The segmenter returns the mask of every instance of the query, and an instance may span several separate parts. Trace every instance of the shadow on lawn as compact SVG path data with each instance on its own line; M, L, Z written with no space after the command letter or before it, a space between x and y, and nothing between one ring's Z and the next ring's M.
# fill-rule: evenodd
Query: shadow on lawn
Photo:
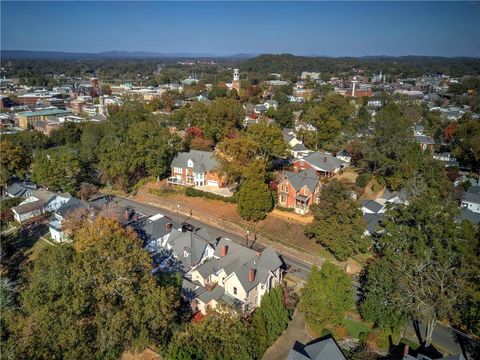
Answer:
M7 235L2 236L1 245L1 263L0 272L2 277L6 277L12 281L17 281L22 268L23 267L28 256L28 252L41 236L49 230L44 218L40 218L35 221L31 221L23 225L16 231Z

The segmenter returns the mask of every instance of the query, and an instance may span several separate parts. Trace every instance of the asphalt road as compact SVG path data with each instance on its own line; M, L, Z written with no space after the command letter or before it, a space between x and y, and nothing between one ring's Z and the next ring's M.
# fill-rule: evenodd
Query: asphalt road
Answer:
M178 223L187 222L199 228L207 229L211 236L216 237L225 237L243 245L247 245L246 236L242 237L219 228L208 225L196 220L163 208L150 205L143 204L127 198L115 197L115 201L117 201L119 205L132 207L146 216L151 216L158 213L162 213ZM473 339L462 333L448 326L438 323L433 333L433 339L432 343L437 346L439 351L454 354L462 353L467 354L469 359L477 358L471 356L472 352L470 349L477 346L480 348L480 344ZM302 261L279 253L285 263L293 274L300 279L306 281L309 273L311 269L310 265ZM251 244L252 238L248 244L254 249L260 251L265 248L259 243ZM408 331L411 338L415 339L415 331L412 323L410 324ZM422 337L425 333L425 327L420 324L420 334ZM421 338L417 340L421 343Z
M220 237L224 237L242 245L247 246L247 241L246 236L242 237L232 233L216 227L210 226L199 221L160 207L140 203L130 199L118 197L115 197L115 201L117 201L120 206L129 206L134 208L139 212L147 216L151 216L155 214L160 213L169 217L173 220L179 223L186 222L193 225L198 228L202 228L207 229L211 236L215 238ZM311 269L310 265L300 260L289 257L283 254L279 253L280 256L288 267L290 272L300 279L306 281L309 273ZM250 235L248 246L258 251L261 251L266 247L256 242L252 246L253 239Z

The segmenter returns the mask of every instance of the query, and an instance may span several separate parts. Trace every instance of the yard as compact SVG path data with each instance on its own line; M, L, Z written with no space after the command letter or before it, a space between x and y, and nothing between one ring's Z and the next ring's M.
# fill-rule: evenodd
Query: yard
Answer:
M360 321L355 320L347 318L343 320L343 323L346 329L347 333L347 335L353 338L357 339L359 338L361 333L363 333L368 334L371 330L371 328L366 324Z
M7 277L14 281L18 278L20 272L26 261L34 260L43 249L51 245L40 238L48 232L47 222L45 217L41 217L23 224L14 231L2 236L2 243L1 241L2 250L1 275Z

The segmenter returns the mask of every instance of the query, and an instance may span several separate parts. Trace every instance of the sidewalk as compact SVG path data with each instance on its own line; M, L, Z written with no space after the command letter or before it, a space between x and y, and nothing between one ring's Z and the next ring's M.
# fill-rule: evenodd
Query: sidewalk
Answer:
M287 328L284 334L279 337L272 346L269 347L263 357L263 360L284 360L286 359L291 348L292 348L296 341L300 341L303 345L314 339L305 331L305 321L303 316L299 310L295 309L292 319Z

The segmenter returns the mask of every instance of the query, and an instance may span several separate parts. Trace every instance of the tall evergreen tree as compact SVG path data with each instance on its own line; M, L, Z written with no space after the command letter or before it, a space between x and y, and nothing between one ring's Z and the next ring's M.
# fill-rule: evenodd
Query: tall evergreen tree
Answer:
M245 180L243 181L237 194L237 210L241 217L247 220L257 221L265 218L267 213L272 210L274 204L272 192L270 190L267 183L265 181L266 176L264 171L265 165L260 162L253 162L248 168Z

